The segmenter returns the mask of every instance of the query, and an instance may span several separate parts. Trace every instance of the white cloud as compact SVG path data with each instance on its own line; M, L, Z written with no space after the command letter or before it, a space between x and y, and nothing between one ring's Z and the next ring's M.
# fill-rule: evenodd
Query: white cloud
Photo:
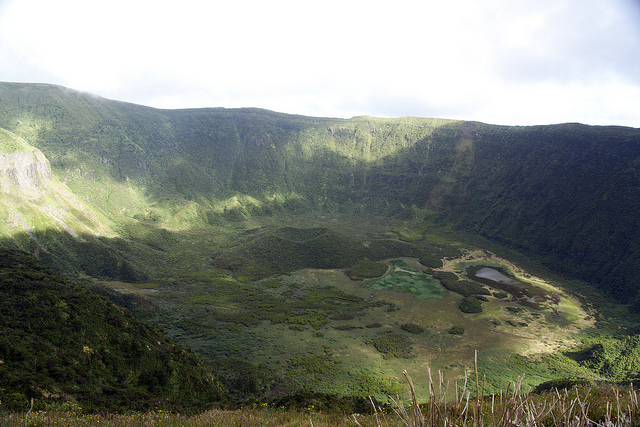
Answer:
M640 48L639 12L633 0L507 0L395 1L329 0L319 3L284 0L194 1L113 0L107 3L82 0L6 0L0 4L0 80L46 81L117 99L165 108L217 106L254 106L298 114L346 117L363 114L386 116L413 115L474 119L504 124L524 124L580 121L595 124L613 123L640 126L640 119L629 112L640 111L640 63L635 59Z

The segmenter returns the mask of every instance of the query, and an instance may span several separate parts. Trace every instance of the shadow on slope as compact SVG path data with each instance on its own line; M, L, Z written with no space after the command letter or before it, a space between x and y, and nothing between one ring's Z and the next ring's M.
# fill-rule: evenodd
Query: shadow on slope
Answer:
M640 256L640 220L637 207L640 203L640 130L620 127L595 127L576 124L516 128L478 125L475 161L469 180L458 182L447 209L449 218L459 226L490 239L520 250L543 261L546 266L564 274L598 284L599 288L625 302L637 297L640 272L637 267Z
M35 398L37 411L52 403L76 402L86 410L149 410L155 408L186 410L200 409L224 397L224 392L207 367L190 351L168 340L165 336L104 299L64 279L27 253L15 250L0 249L0 326L2 330L0 337L0 396L3 406L12 410L27 410L29 398Z
M215 266L233 272L236 279L247 282L263 279L269 276L283 274L304 268L321 269L343 269L350 267L363 260L377 261L397 257L433 258L440 254L442 249L424 242L415 242L411 243L389 238L364 240L346 235L328 228L306 228L285 227L259 233L233 248L225 249L216 249L212 261Z

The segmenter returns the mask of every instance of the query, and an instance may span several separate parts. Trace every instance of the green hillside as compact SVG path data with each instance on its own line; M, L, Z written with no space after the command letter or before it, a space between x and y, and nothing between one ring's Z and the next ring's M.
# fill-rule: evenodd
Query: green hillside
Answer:
M65 231L76 237L79 232L94 235L111 235L110 231L104 220L88 205L78 198L67 186L52 175L50 163L43 153L16 135L4 129L0 129L0 179L2 222L0 233L4 238L14 238L19 231L32 235L35 230L54 230Z
M456 186L457 200L451 204L456 207L453 220L460 226L538 257L555 270L597 284L623 301L636 297L640 282L640 272L637 267L640 260L640 190L640 130L620 127L593 127L576 124L515 128L479 126L474 161L468 180Z
M0 85L0 125L42 151L51 163L52 174L113 224L123 236L123 227L152 225L174 229L192 229L255 216L287 213L404 216L413 205L439 214L447 222L536 256L553 269L594 283L624 300L635 297L640 283L636 266L640 253L637 210L640 194L637 190L640 149L640 129L613 127L595 127L573 124L548 126L510 127L424 118L386 119L359 117L347 120L286 115L258 109L234 109L160 110L109 100L55 86L5 83Z
M107 99L53 85L0 83L0 246L28 252L64 276L112 299L163 331L175 341L214 361L220 379L236 398L267 399L308 391L382 398L397 391L399 373L407 369L418 385L425 378L426 364L458 377L469 371L474 349L479 349L488 389L496 390L526 370L525 386L574 374L595 379L610 378L609 370L592 367L616 356L609 352L583 364L564 351L590 338L614 348L620 338L638 331L634 313L640 310L640 191L640 129L572 124L520 127L417 117L336 119L297 116L250 108L162 110ZM147 403L154 393L171 393L164 382L151 391L143 378L133 384ZM116 378L113 387L125 387L114 373L95 371L94 377ZM485 266L490 278L473 276ZM615 379L632 377L628 369Z
M86 410L104 409L119 410L127 409L141 410L159 407L166 409L192 410L222 399L225 393L211 372L192 352L168 340L164 335L144 324L110 302L64 279L25 252L0 249L0 393L0 399L4 409L27 409L31 397L37 401L36 409L51 405L73 402Z
M266 211L283 206L294 211L299 208L327 211L374 207L380 212L399 209L398 203L382 203L381 189L386 197L398 193L405 202L421 200L418 192L424 184L436 178L437 171L426 168L424 163L437 165L438 169L446 168L446 140L457 133L458 123L444 120L411 118L396 120L361 118L346 120L300 117L253 109L210 109L165 111L111 101L53 86L3 84L1 88L0 126L12 131L43 151L50 160L53 172L76 192L114 216L113 203L122 208L117 213L126 216L168 221L194 201L206 212L198 219L206 220L209 213L217 214L236 209L240 214L262 206ZM425 155L431 151L438 151L438 155ZM398 196L388 202L397 202Z

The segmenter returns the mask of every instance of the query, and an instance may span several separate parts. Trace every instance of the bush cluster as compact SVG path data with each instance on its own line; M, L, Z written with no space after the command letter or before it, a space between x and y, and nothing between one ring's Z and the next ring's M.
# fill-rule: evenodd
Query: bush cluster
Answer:
M374 340L372 343L377 350L384 355L384 358L396 357L397 358L414 358L412 343L410 339L401 334L390 334Z

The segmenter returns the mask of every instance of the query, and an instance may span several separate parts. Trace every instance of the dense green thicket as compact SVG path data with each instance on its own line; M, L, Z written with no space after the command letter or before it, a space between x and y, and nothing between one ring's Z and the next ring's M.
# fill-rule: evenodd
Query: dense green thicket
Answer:
M387 265L381 262L377 261L371 261L366 259L359 261L350 267L347 271L348 276L353 280L360 280L370 278L380 277L386 273L388 269Z
M468 297L474 295L489 295L492 293L479 283L466 280L460 280L456 274L451 272L437 271L433 273L433 277L439 281L445 288L453 292L455 292L465 297Z
M23 252L0 249L0 399L6 409L28 409L29 398L35 398L39 407L56 402L75 401L86 410L107 409L151 409L155 407L170 409L190 410L204 407L224 397L224 391L211 372L191 351L173 343L164 336L105 299L65 280L31 256Z
M254 399L258 396L264 396L283 380L277 377L272 370L263 365L257 367L246 361L237 359L220 359L215 361L212 365L216 372L216 377L224 387L228 390L233 398L240 400L245 400Z
M481 313L483 310L482 303L477 298L471 297L463 297L459 303L459 307L462 312L467 313Z
M479 125L474 150L475 159L467 180L457 185L456 200L451 202L458 223L467 229L540 258L551 268L594 283L624 300L635 297L640 283L640 271L637 267L640 259L640 215L637 208L640 202L640 130L620 127L595 127L576 124L550 126L506 127Z
M632 380L637 381L640 370L640 336L635 335L619 340L591 340L586 341L582 344L582 348L568 352L567 355L576 361L582 366L608 379L615 381L627 381Z
M400 256L412 256L419 257L439 251L429 244L423 243L409 243L391 239L379 239L368 241L366 245L359 239L325 228L313 228L309 229L286 227L272 231L256 232L253 237L233 248L216 248L212 261L213 265L233 272L236 279L243 281L256 281L272 275L287 273L303 268L334 269L348 268L348 274L353 278L367 278L383 276L388 266L377 261Z
M411 340L404 335L396 333L383 336L372 341L373 346L387 358L393 357L402 358L410 358L415 357Z
M288 227L276 230L276 232L263 234L232 252L225 251L221 256L214 257L214 263L219 266L233 271L236 278L249 281L258 280L276 274L281 274L304 268L344 268L354 263L360 258L364 256L364 247L348 237L327 229L300 229Z

